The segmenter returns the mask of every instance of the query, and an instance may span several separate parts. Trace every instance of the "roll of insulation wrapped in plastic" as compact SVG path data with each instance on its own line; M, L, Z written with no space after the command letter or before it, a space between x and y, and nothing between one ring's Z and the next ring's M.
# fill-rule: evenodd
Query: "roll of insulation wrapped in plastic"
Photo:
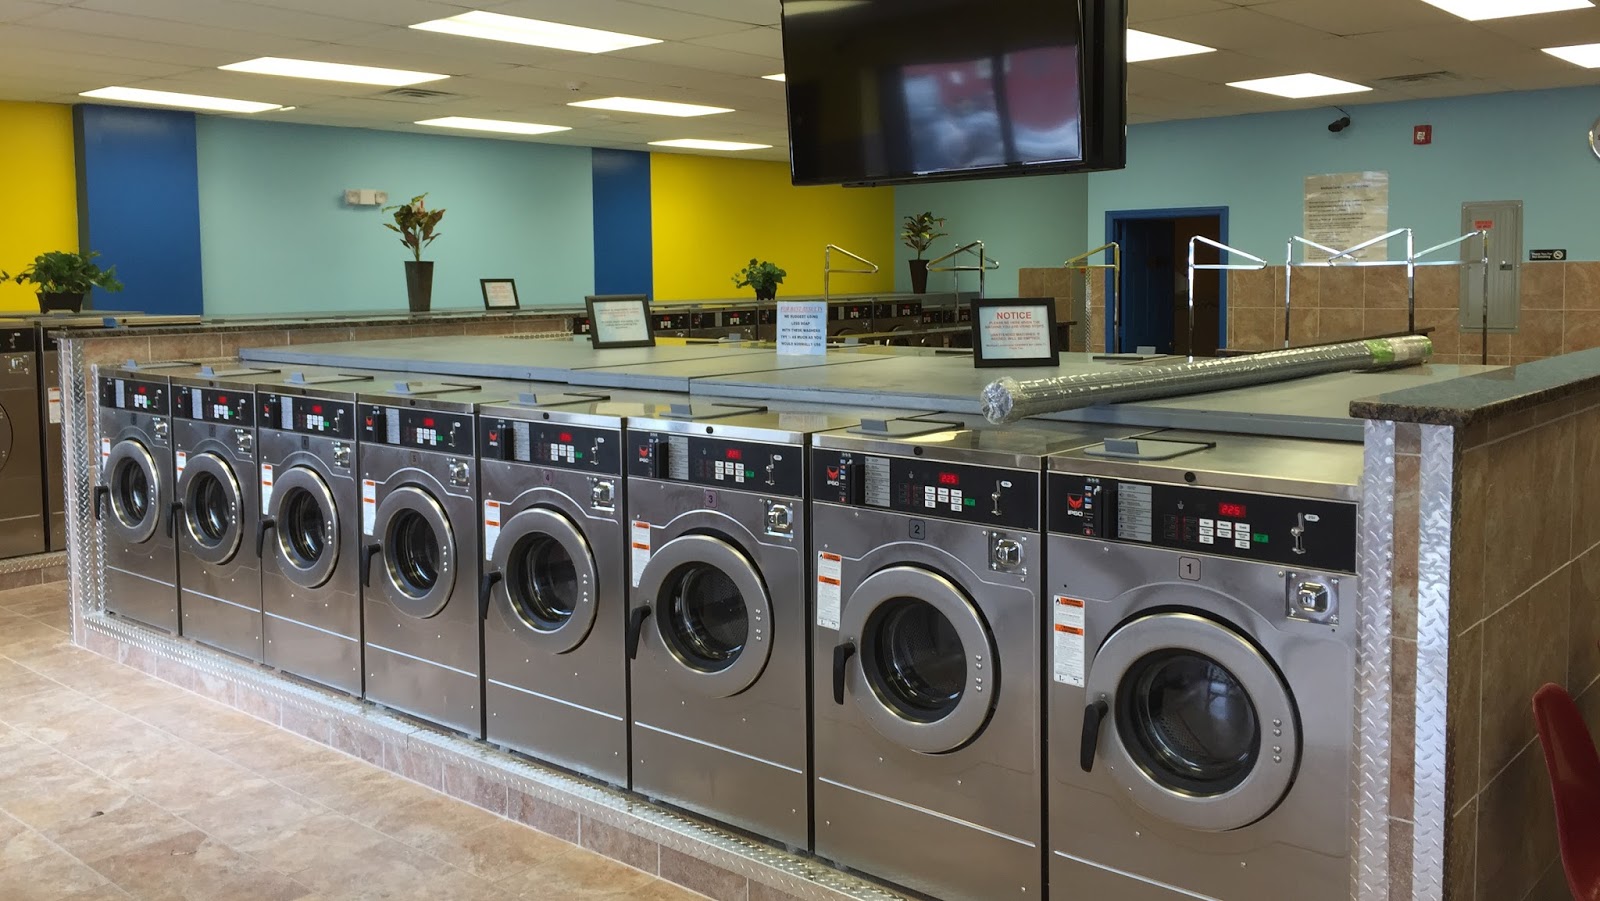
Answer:
M986 386L981 397L983 414L993 424L1013 422L1027 417L1095 405L1174 397L1283 381L1329 373L1396 368L1425 363L1434 353L1430 338L1414 335L1268 352L1233 358L1207 360L1143 367L1130 365L1126 370L1027 380L1004 377Z

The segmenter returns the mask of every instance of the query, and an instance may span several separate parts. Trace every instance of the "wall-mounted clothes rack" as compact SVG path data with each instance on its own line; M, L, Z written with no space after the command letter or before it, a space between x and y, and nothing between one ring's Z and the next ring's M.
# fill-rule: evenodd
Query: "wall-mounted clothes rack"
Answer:
M1188 356L1191 361L1195 358L1194 348L1196 273L1202 271L1262 271L1269 265L1265 259L1203 236L1195 236L1190 239L1188 248L1187 289L1188 321ZM1222 251L1224 262L1232 255L1246 259L1251 263L1239 263L1197 264L1196 249L1202 244Z
M985 243L981 240L975 240L929 262L928 272L953 272L957 273L973 271L978 273L979 288L978 293L979 298L986 298L986 272L1000 269L999 261L987 256ZM936 265L968 252L975 254L978 258L978 265L940 267Z
M1111 242L1067 260L1062 267L1067 269L1082 272L1085 319L1084 330L1086 351L1094 328L1092 313L1093 309L1091 275L1094 270L1108 270L1110 277L1107 282L1106 319L1112 326L1110 340L1107 349L1110 353L1122 353L1122 335L1120 301L1122 293L1122 251L1118 242ZM1111 263L1090 263L1091 258L1110 250Z

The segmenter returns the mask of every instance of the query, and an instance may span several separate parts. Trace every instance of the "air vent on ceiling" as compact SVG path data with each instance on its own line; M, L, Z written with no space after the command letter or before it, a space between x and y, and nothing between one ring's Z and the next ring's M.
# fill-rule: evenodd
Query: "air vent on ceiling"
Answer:
M383 92L377 95L377 99L391 100L403 102L422 103L436 103L458 98L460 95L440 91L436 91L411 87L403 87Z
M1379 83L1394 85L1412 85L1460 81L1463 78L1455 73L1441 70L1437 71L1394 76L1377 79Z

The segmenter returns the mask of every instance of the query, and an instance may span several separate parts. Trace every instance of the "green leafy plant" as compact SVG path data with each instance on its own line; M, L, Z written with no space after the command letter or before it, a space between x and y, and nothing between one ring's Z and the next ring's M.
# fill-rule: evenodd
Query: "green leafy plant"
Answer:
M936 216L930 211L914 215L906 216L902 224L901 238L905 246L915 251L918 259L922 259L923 255L936 240L948 234L939 230L946 222L945 218Z
M775 296L777 286L782 283L787 274L786 271L767 261L758 261L752 258L747 266L738 271L732 276L736 288L752 287L759 297L770 298Z
M97 287L110 292L121 291L124 285L115 277L115 266L103 270L92 261L100 255L92 251L86 254L64 251L40 254L24 269L14 275L0 271L0 282L13 281L18 284L31 283L36 285L39 293L79 295L86 294Z
M409 203L384 208L384 212L393 212L394 223L383 223L386 228L401 235L402 244L410 250L418 262L422 261L423 250L441 235L435 231L445 213L444 209L428 209L425 203L426 193L413 198Z

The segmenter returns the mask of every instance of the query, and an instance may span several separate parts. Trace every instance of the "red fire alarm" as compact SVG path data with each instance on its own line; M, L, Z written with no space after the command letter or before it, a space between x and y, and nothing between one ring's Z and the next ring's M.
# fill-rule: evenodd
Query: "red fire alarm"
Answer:
M1414 145L1421 146L1431 145L1433 137L1433 130L1431 125L1419 125L1414 127Z

